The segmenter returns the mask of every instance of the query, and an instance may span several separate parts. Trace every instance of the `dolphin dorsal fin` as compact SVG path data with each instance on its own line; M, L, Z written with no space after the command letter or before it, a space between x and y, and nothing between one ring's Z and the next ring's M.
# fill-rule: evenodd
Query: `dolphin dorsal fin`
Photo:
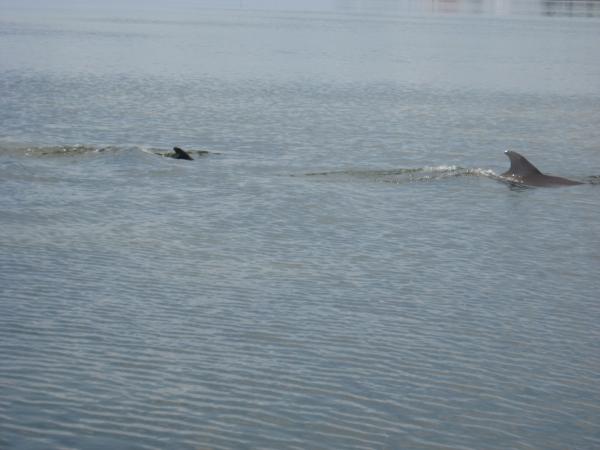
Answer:
M504 152L510 160L511 164L510 169L504 174L521 177L533 175L542 175L541 171L540 171L524 157L518 153L513 151L508 150Z
M193 160L187 152L178 147L173 147L173 149L175 153L175 159Z

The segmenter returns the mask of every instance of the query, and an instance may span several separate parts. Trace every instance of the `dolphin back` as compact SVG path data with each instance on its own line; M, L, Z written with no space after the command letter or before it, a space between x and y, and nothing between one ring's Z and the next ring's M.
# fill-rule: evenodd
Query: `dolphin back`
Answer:
M507 178L510 182L514 182L525 185L532 186L567 186L583 184L581 182L544 174L540 171L524 157L518 153L513 151L505 151L505 153L510 160L511 165L508 171L504 172L501 176Z

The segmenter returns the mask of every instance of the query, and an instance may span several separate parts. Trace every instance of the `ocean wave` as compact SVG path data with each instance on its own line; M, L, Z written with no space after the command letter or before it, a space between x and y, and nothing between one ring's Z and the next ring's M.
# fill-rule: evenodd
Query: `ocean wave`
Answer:
M64 145L34 146L7 144L0 144L0 153L7 154L14 156L41 157L45 157L78 156L91 153L117 152L123 149L115 146L100 146L80 144Z
M463 177L470 176L500 179L500 176L490 169L476 168L466 168L454 165L440 165L436 166L429 166L410 168L401 168L377 170L369 169L353 169L337 171L332 171L312 172L304 174L305 176L316 177L345 178L344 177L365 179L376 181L401 184L412 182L419 182L439 180L454 177Z

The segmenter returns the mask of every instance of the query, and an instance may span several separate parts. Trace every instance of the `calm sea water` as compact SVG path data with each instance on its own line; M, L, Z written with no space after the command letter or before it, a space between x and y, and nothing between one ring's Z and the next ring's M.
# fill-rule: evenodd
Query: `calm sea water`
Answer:
M247 2L162 7L119 6L58 8L5 6L0 13L0 448L5 449L441 449L599 449L600 443L600 28L598 18L441 14L395 8L393 2L336 2L304 11L295 3L250 7ZM524 154L543 171L587 182L583 185L556 189L512 188L496 179L509 165L503 151L510 148ZM175 144L192 151L192 162L163 157Z

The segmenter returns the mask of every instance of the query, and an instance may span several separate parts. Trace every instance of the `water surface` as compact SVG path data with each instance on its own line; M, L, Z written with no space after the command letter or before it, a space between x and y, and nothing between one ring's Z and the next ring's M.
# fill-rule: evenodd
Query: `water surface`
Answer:
M5 8L0 24L0 447L10 449L83 448L195 449L272 448L592 449L600 446L599 318L600 208L597 181L600 174L600 65L598 21L594 18L403 13L382 2L368 11L339 1L326 8L252 8L238 4L219 9L188 5L143 11L122 7L51 9ZM511 188L496 177L510 165L502 153L507 147L524 154L543 171L583 181L584 185L560 189ZM191 150L192 162L162 156L175 145Z

